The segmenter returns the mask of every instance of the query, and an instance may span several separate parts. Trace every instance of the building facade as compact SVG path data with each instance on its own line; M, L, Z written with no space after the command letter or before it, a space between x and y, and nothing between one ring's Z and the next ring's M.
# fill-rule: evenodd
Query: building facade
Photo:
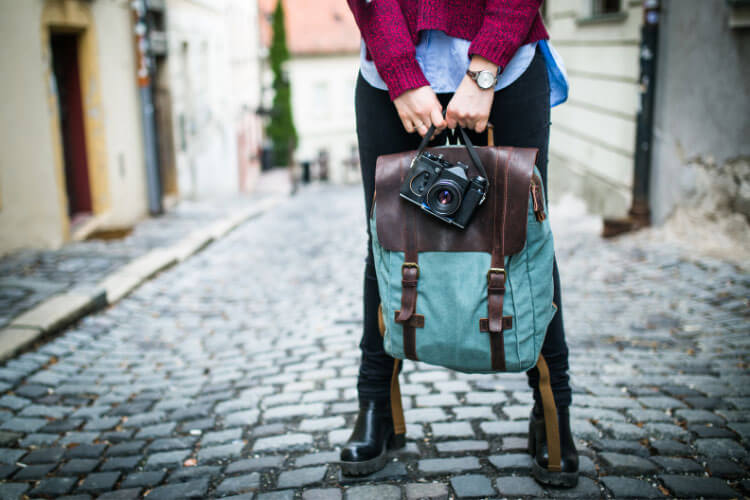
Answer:
M570 85L569 99L565 104L553 108L550 144L550 178L553 193L572 192L583 197L593 211L609 216L621 215L627 212L631 202L635 137L635 124L638 105L639 43L642 18L642 2L622 0L605 12L596 10L600 2L589 0L549 0L545 6L545 20L553 44L562 57L566 66Z
M309 164L315 175L323 175L335 183L357 182L360 178L355 128L354 103L354 89L359 63L359 31L346 3L338 0L307 2L300 0L284 0L287 40L290 57L285 66L290 81L293 116L298 138L295 162ZM262 0L260 4L262 41L267 49L270 45L272 18L278 0ZM272 77L268 69L265 76L266 102L270 106Z
M57 247L85 226L107 228L129 225L147 213L143 137L136 83L132 13L128 1L32 0L26 1L2 0L0 22L0 61L2 101L0 187L0 254L26 246Z
M260 79L257 5L254 1L231 0L167 0L167 34L169 53L166 70L171 92L172 120L174 124L178 183L180 196L196 198L228 195L251 190L259 169L258 149L262 138L261 123L256 113L260 102Z
M259 40L256 2L241 0L0 0L0 62L3 118L0 128L0 255L24 247L55 248L69 240L85 238L99 231L125 230L150 213L159 213L164 198L222 196L251 190L259 169L258 153L263 131L257 112L260 100Z
M660 225L680 220L685 232L704 226L750 244L750 121L747 117L750 103L750 5L744 1L660 0L547 0L543 12L553 43L565 60L570 82L570 101L553 109L550 151L550 180L554 196L567 191L583 197L592 211L610 217L624 217L632 207L635 169L637 118L641 105L641 93L650 86L654 93L653 118L647 134L653 137L649 152L650 168L644 179L651 223ZM641 28L644 23L644 7L654 10L658 42L654 54L642 46ZM640 57L656 63L656 74L647 81L640 78Z

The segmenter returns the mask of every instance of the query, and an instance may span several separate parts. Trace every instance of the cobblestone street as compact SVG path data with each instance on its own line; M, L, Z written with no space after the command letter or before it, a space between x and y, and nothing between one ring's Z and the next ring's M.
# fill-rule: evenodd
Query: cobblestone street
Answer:
M574 395L571 413L581 455L582 476L575 490L542 489L529 475L531 460L525 451L531 396L524 374L468 375L406 361L401 379L409 440L382 472L359 480L340 476L337 448L347 440L357 408L356 391L361 323L362 276L366 237L360 187L311 186L148 282L110 308L86 317L41 347L12 359L0 368L0 498L35 498L168 499L229 497L263 500L360 500L547 497L554 498L738 498L750 494L750 398L749 271L731 262L700 257L686 248L660 240L654 231L602 241L598 220L574 210L551 208L561 272Z

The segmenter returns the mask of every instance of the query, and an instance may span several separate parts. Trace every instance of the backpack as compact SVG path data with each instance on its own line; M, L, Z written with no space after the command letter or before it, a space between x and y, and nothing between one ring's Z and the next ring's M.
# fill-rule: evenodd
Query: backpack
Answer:
M474 147L461 127L464 145L425 148L433 132L432 126L417 150L380 156L376 162L375 193L370 214L372 248L381 302L378 319L385 351L396 360L391 383L391 407L396 435L405 434L405 428L398 376L400 360L410 359L469 373L519 372L538 366L550 453L550 470L559 469L560 453L556 413L547 366L540 353L547 328L557 310L553 300L553 241L540 174L535 165L537 149L489 146ZM414 158L424 151L438 154L451 163L461 162L467 165L470 177L486 171L489 185L485 202L479 206L465 229L458 229L422 211L419 207L400 198L399 193Z
M489 183L486 200L477 210L466 229L457 229L437 219L399 197L399 190L414 158L424 150L425 140L417 151L379 156L376 166L376 188L370 216L372 247L381 302L380 319L384 332L384 350L394 358L421 361L468 373L515 372L528 370L536 364L548 325L555 313L552 276L554 251L540 174L535 166L536 148L474 147L464 133L465 146L442 146L426 149L452 163L461 161L469 166L469 175L476 175L485 169ZM482 162L478 168L471 156Z

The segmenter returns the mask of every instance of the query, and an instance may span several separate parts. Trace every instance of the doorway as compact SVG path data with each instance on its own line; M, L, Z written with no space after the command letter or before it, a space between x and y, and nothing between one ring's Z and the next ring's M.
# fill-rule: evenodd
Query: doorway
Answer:
M65 184L68 206L68 215L73 225L91 215L93 210L89 174L79 62L79 35L72 33L52 33L50 39L53 72L57 91L57 101L63 153Z

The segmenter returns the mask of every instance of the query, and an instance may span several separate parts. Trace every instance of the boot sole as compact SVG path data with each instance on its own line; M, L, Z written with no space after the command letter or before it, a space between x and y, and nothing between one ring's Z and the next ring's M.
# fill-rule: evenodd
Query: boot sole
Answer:
M572 488L576 486L578 482L579 472L552 472L542 467L535 462L537 461L532 461L532 466L531 473L535 480L544 485L565 488Z
M342 474L348 476L362 476L371 474L384 468L387 463L388 457L388 451L403 448L405 445L405 435L392 435L385 443L379 455L369 460L356 462L342 461L338 462L341 467Z

